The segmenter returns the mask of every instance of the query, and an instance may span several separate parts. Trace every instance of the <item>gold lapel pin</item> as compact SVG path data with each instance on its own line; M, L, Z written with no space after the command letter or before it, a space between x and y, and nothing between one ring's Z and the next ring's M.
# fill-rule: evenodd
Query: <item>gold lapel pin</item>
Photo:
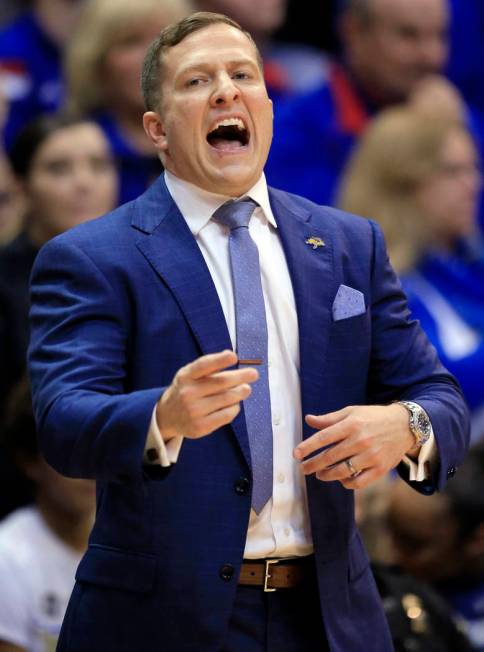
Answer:
M321 238L313 236L310 236L309 238L305 240L305 243L312 246L313 250L315 250L319 247L324 247L325 243Z

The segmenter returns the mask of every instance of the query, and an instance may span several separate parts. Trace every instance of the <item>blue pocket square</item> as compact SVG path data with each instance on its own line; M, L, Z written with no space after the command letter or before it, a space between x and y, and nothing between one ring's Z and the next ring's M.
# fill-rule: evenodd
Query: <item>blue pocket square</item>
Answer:
M340 285L333 303L332 310L333 320L338 321L362 314L366 311L364 296L362 292L342 284Z

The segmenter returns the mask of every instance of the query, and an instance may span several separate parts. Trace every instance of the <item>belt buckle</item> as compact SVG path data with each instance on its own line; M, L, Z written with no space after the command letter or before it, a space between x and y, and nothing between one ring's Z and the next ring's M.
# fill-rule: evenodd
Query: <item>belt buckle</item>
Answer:
M263 591L266 592L274 592L278 589L274 588L268 587L268 581L271 577L269 570L271 565L279 563L280 559L276 558L272 559L266 559L265 562L265 573Z

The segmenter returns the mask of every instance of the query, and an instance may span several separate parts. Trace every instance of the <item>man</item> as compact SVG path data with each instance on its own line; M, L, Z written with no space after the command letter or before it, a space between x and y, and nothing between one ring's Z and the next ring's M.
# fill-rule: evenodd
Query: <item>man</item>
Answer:
M44 451L53 466L67 475L93 477L98 480L98 515L61 634L59 650L227 651L306 650L316 642L333 652L391 651L391 643L366 557L354 526L352 489L368 484L411 455L401 472L426 493L445 483L464 454L469 420L459 391L414 322L409 322L404 298L386 260L382 238L376 225L268 188L262 172L272 136L272 107L264 84L260 57L250 36L227 17L200 12L161 32L144 61L145 129L160 154L166 173L145 195L104 218L59 237L42 249L33 272L31 368L35 409ZM421 422L411 432L409 412ZM407 407L394 402L403 397L414 402Z
M288 104L280 116L276 115L274 143L266 170L269 182L278 187L301 194L321 203L333 203L336 199L339 181L351 150L372 116L382 108L408 100L411 95L426 78L443 73L449 50L448 36L449 14L447 0L347 0L339 20L342 56L340 61L328 61L326 80L313 92Z
M484 449L482 442L471 449L459 472L456 482L448 485L442 494L431 496L428 501L422 501L401 482L395 483L390 494L388 521L395 549L396 561L403 571L432 585L448 602L457 617L464 622L467 633L476 650L484 650L483 632L484 620Z

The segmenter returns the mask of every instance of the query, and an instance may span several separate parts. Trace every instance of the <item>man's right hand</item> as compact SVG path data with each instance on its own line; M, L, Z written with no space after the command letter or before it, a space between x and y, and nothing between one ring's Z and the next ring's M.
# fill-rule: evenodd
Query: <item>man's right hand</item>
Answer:
M231 422L240 411L240 402L248 397L251 392L250 384L256 381L259 375L256 369L249 367L234 369L226 369L235 365L239 359L233 351L226 350L219 353L205 355L183 367L177 372L171 384L163 394L157 404L156 413L157 424L165 442L178 435L194 439L210 434L218 428Z

